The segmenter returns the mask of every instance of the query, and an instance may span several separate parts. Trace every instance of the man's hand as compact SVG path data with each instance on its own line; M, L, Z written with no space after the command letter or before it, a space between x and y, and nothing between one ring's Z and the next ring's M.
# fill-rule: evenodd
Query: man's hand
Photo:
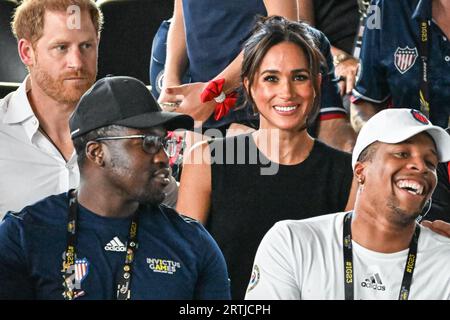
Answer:
M355 103L350 103L350 113L351 123L353 128L356 133L360 133L359 132L363 126L369 119L383 108L383 106L372 103L364 100L360 100Z
M160 98L160 102L168 102L181 101L178 108L174 111L187 114L194 118L195 121L206 121L215 110L216 102L212 101L204 103L201 102L200 98L201 94L206 87L208 83L199 82L169 87L165 89L164 97Z
M334 119L324 120L320 121L318 133L318 138L325 143L337 149L348 152L352 152L354 145L356 141L356 134L347 118L340 118Z
M346 94L350 94L355 85L356 79L356 75L359 67L359 63L357 59L351 57L343 61L336 65L335 69L335 73L337 77L341 77L344 79L340 81L339 80L338 84L341 96L343 96Z
M420 223L424 226L439 234L444 236L450 238L450 223L445 222L441 220L437 220L432 222L427 220L425 220Z

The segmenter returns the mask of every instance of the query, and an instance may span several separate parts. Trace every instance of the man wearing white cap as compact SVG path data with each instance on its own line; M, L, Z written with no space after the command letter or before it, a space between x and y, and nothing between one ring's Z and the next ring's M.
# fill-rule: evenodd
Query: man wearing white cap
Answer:
M359 184L354 210L300 221L285 221L277 223L264 237L257 252L246 298L248 299L450 299L450 274L447 269L450 262L450 240L418 224L415 219L428 207L428 202L437 184L436 169L438 162L450 161L450 136L441 128L433 125L418 111L407 109L387 109L373 116L362 129L358 137L353 153L352 163L355 178Z

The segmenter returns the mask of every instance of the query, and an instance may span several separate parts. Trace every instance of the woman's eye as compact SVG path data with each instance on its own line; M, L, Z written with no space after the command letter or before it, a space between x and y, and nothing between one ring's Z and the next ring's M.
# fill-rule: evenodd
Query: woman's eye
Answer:
M296 75L294 77L295 82L296 81L304 81L309 79L308 75L300 74Z
M264 81L270 82L274 82L278 80L277 77L270 75L265 77L264 76Z

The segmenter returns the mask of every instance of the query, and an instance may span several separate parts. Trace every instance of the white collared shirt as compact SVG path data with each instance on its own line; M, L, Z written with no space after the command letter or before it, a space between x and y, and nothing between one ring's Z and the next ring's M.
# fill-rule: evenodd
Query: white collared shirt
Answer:
M78 186L79 182L79 173L75 151L67 163L56 148L39 130L39 121L33 112L27 97L27 93L29 86L29 78L28 76L17 90L7 95L4 99L0 99L0 220L8 210L17 211L47 196L61 193Z

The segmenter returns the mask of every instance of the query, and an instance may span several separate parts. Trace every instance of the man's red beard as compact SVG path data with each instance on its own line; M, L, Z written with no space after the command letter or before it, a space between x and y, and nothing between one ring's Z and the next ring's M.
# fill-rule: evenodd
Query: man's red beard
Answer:
M43 92L54 100L64 104L76 104L84 93L94 84L96 76L83 70L81 70L74 72L66 72L64 73L56 79L51 77L46 71L40 68L39 64L36 64L34 72L35 74L35 80ZM66 81L70 78L84 78L84 81Z

